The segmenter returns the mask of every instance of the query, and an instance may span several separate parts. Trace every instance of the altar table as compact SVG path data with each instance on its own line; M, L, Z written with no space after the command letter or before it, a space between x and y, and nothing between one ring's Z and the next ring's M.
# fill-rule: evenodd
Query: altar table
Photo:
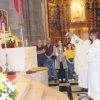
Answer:
M37 57L36 46L32 46L34 47L22 47L14 48L0 49L0 62L1 66L3 66L5 70L6 62L7 61L8 66L7 66L10 70L19 71L25 71L29 69L31 69L35 67L37 67Z

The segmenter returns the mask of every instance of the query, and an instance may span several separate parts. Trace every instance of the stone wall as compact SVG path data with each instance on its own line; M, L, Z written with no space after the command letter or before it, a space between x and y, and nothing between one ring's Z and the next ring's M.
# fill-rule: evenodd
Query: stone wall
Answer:
M25 7L26 5L25 10L26 13L25 16L26 14L25 19L25 24L26 22L25 26L26 24L25 28L28 30L26 30L27 32L26 37L30 38L29 39L30 44L35 44L37 39L40 39L45 40L47 36L47 34L48 32L46 27L49 25L47 25L48 21L47 23L47 17L46 19L47 14L45 10L47 9L47 3L45 1L47 0L25 0Z
M24 23L24 20L21 14L17 12L15 9L15 7L14 7L14 0L0 0L0 7L1 9L4 9L8 11L8 24L9 26L7 26L11 28L11 32L12 32L12 34L15 34L18 35L21 38L21 27L20 24L23 24ZM20 0L19 0L20 1ZM20 3L20 2L19 3ZM20 5L20 4L19 4Z
M8 0L0 0L0 8L8 9Z

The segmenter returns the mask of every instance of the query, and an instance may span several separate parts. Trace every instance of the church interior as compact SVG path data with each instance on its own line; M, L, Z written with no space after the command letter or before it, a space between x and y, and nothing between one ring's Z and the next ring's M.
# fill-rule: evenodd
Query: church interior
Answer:
M6 74L8 79L9 79L12 84L14 83L15 89L14 93L17 92L16 97L15 97L11 99L4 98L7 96L1 95L7 92L2 92L2 82L0 82L0 100L100 100L98 96L99 99L95 99L95 97L89 97L88 94L88 89L81 89L79 85L78 76L76 72L75 73L75 69L73 66L73 77L70 82L70 80L68 80L68 75L72 75L67 71L71 70L67 67L68 65L68 61L66 60L66 64L64 69L64 65L61 59L63 59L62 57L67 55L66 51L67 46L70 45L71 38L67 34L71 32L72 33L79 38L82 38L83 33L90 33L92 29L93 30L97 30L99 34L98 35L100 34L100 0L0 0L0 78L2 77L1 73ZM73 44L71 54L75 56L76 45ZM59 45L63 45L63 53L60 49L58 50ZM50 66L48 65L53 65L53 61L54 62L54 66L55 67L50 70ZM50 47L50 52L48 48L48 43L50 46L50 43L54 45ZM39 47L41 44L44 45L42 48ZM59 59L59 65L56 64ZM53 79L51 79L51 78L54 73ZM51 55L48 54L52 51ZM44 60L44 59L46 59L46 64ZM62 81L60 78L63 77ZM55 74L57 74L57 78L56 76ZM55 54L52 53L56 52ZM14 95L13 93L12 98ZM57 56L60 55L60 57ZM60 68L57 67L60 66ZM74 64L74 59L73 62ZM49 72L52 71L51 73Z

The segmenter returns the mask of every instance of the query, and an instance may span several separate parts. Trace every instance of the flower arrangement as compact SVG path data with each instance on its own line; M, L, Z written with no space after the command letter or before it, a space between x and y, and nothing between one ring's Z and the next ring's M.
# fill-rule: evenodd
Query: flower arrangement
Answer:
M10 36L6 38L6 44L7 48L13 48L18 47L19 42L20 44L20 39L15 35L10 35Z
M2 72L0 72L0 100L15 100L16 98L16 91L12 83L7 79L6 75Z

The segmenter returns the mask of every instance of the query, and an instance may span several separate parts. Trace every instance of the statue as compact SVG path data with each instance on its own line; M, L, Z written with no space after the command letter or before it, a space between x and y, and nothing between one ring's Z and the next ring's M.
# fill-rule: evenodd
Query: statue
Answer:
M7 31L7 19L5 15L3 15L3 11L1 9L0 12L0 31L4 30L2 28L3 24L5 24L5 28Z

